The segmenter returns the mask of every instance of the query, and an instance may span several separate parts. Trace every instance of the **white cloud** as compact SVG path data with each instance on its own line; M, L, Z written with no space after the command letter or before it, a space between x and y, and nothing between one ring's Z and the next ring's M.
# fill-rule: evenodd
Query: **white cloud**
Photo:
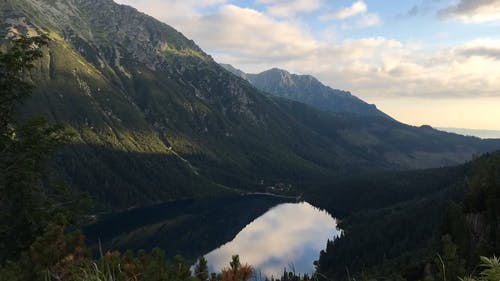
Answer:
M364 1L358 1L354 3L349 7L343 8L339 10L332 13L325 14L320 17L321 20L337 20L346 19L357 15L366 13L368 11L367 6Z
M218 6L227 2L227 0L185 0L181 1L173 0L114 0L115 2L132 6L136 8L140 11L152 16L176 27L182 27L182 24L178 24L200 16L200 9L209 7Z
M350 23L346 23L342 26L345 28L366 28L381 25L382 23L381 19L375 14L365 14L355 21L356 22Z
M287 60L291 58L298 58L316 49L318 43L306 32L299 26L290 22L277 20L267 15L251 9L243 8L233 5L224 5L219 8L215 14L210 14L198 17L196 21L192 20L185 22L182 31L192 37L204 48L217 54L225 54L229 56L235 56L245 60L254 61L259 61L268 60L272 61Z
M478 57L487 58L495 60L500 60L500 39L495 40L486 38L487 39L477 39L466 44L462 47L458 49L458 53L466 57Z
M500 21L500 0L460 0L458 3L454 4L447 8L439 12L439 16L443 18L447 18L459 20L466 23L479 23L496 21Z
M267 5L266 12L270 15L278 17L291 17L301 13L305 13L314 11L319 9L323 4L323 0L258 0L257 3L265 4Z
M323 21L337 20L341 20L345 21L340 25L345 29L358 28L366 28L375 26L383 24L380 18L377 14L372 13L368 13L368 8L365 2L361 1L357 1L349 7L343 8L334 12L321 15L319 19Z

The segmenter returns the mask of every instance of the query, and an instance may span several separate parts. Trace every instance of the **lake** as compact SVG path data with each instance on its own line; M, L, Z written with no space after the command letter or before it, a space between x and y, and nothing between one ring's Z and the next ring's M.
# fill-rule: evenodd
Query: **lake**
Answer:
M228 266L232 255L239 254L242 264L247 263L253 266L257 274L270 277L277 277L282 275L284 268L288 271L294 271L298 274L310 273L314 271L313 262L319 258L319 254L326 246L327 239L332 240L342 232L337 227L337 221L327 212L319 209L306 202L301 203L286 203L277 205L247 225L229 242L212 251L205 255L211 271L219 272L223 268Z
M156 247L163 249L168 257L172 258L176 255L181 255L190 262L194 262L198 257L230 241L246 226L274 207L283 203L291 202L291 199L262 195L247 195L197 199L181 200L109 214L99 216L97 221L82 228L86 238L86 242L98 253L98 242L101 241L102 249L106 251L118 250L122 251L143 249L148 251Z
M333 240L340 232L337 228L337 221L327 212L319 209L306 202L294 203L295 199L256 194L252 195L182 200L109 214L100 216L98 221L82 228L88 243L98 254L98 241L101 241L102 249L123 251L130 249L135 251L142 249L149 251L155 247L163 249L169 258L180 254L193 264L200 255L205 255L212 270L219 271L224 267L229 265L232 255L238 254L242 263L248 263L264 275L277 277L281 275L285 266L289 271L295 269L296 274L313 272L313 262L319 258L320 251L324 249L328 239Z

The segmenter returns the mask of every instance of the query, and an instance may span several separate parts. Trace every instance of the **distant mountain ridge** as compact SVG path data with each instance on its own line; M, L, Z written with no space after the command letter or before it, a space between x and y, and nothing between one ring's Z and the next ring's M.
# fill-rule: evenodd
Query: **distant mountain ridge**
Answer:
M325 182L341 174L354 174L362 171L425 168L456 164L470 159L472 155L500 148L500 141L486 140L449 134L432 129L407 126L384 116L328 112L288 99L269 95L225 70L193 42L171 27L128 6L115 4L112 0L7 0L0 2L0 41L5 44L7 34L48 34L51 41L30 77L36 86L32 98L18 110L19 118L42 115L53 121L62 123L75 134L74 141L59 152L53 163L53 170L73 188L89 192L98 203L111 208L126 208L177 199L217 195L238 190L257 191L274 184L288 184L295 187Z
M228 64L221 64L225 69L238 76L248 81L258 89L276 96L286 98L304 103L324 111L339 113L352 113L369 116L381 116L391 118L377 109L375 105L369 104L351 94L350 92L331 88L323 84L316 78L310 75L300 75L292 74L283 69L275 68L256 74L248 74Z

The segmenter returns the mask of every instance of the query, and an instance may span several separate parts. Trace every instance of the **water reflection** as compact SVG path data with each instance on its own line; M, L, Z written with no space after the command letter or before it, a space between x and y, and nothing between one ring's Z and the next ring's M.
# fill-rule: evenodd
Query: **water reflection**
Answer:
M336 221L331 215L314 207L307 202L293 204L289 203L276 206L241 230L233 240L206 255L211 270L218 272L229 264L232 255L239 254L241 262L250 264L258 271L267 276L280 276L285 268L290 269L292 265L297 273L311 273L313 269L313 261L318 259L319 253L326 245L326 241L335 237L340 234Z

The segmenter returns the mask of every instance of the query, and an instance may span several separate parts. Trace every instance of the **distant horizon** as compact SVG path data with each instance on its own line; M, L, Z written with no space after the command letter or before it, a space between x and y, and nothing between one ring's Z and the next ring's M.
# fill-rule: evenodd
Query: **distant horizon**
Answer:
M434 127L436 129L447 132L454 133L466 136L471 136L478 137L484 139L500 139L500 130L480 130L476 129L458 128Z

